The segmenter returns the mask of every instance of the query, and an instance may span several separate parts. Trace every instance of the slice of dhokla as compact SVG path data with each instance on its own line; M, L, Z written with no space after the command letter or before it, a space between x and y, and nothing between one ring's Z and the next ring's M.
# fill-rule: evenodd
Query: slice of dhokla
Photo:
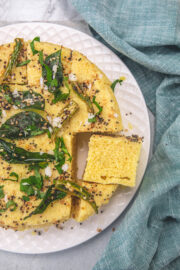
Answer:
M84 182L79 181L78 183L87 189L89 193L93 194L94 199L98 208L103 205L108 203L113 194L117 188L117 185L105 185L93 183ZM89 203L82 199L74 199L74 203L72 207L72 216L77 222L81 222L87 219L94 214L95 214L95 212L91 205Z
M136 175L136 171L139 159L142 142L142 140L136 136L128 137L123 136L115 137L98 135L94 135L90 137L88 157L87 160L87 164L83 178L84 181L88 181L93 182L104 184L119 184L132 187L135 186Z
M0 45L0 82L3 83L23 84L27 83L27 65L16 67L18 66L15 66L13 67L10 75L9 74L7 78L4 78L4 74L10 60L15 47L15 42L12 43ZM27 60L27 44L21 38L22 46L17 60L17 64L23 63L23 62Z
M68 83L71 90L70 93L70 97L79 104L79 110L73 118L70 128L70 133L85 132L107 132L111 133L121 131L122 129L122 123L120 111L115 97L110 86L111 82L99 68L90 61L85 56L80 53L58 45L45 42L34 42L35 49L38 51L43 51L44 58L49 55L59 50L62 51L61 58L63 69L63 76L69 79ZM27 48L27 56L29 60L31 60L27 67L28 84L39 86L43 89L48 88L44 85L44 81L42 77L42 68L39 62L39 55L38 53L33 56L31 48L30 41ZM79 85L84 94L92 101L93 113L88 110L87 103L79 97L73 87ZM68 92L65 86L61 87L62 92ZM97 106L97 102L101 108L102 107L100 115ZM93 116L96 120L92 121Z
M52 202L43 213L34 215L26 219L23 219L27 216L41 203L41 199L36 199L35 196L29 201L25 201L22 199L23 193L19 189L19 183L11 183L13 182L4 184L3 191L5 196L0 201L0 208L3 209L8 201L12 201L17 204L17 208L12 212L10 208L5 211L0 213L0 226L7 228L11 228L15 230L22 230L27 229L33 227L41 227L45 225L56 224L62 222L70 218L71 204L71 197L67 196L63 199Z

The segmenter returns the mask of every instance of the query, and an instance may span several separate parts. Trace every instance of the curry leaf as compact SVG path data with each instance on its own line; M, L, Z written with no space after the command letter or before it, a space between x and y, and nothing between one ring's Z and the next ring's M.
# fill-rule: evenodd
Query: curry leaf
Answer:
M32 111L27 111L25 112L21 112L12 116L12 117L7 120L6 121L0 128L0 136L3 137L11 139L21 139L28 138L42 134L47 132L50 125L42 116Z
M13 172L11 172L9 176L15 177L15 179L11 178L6 178L2 180L7 181L8 180L9 181L13 181L18 182L19 177L17 173Z
M33 55L37 54L39 52L35 49L34 42L35 41L41 42L40 41L40 37L36 37L31 41L30 45Z
M81 99L86 103L88 110L88 112L93 113L94 113L94 109L90 98L85 92L83 88L82 84L81 84L77 82L71 82L72 86L72 87L74 91L79 97Z
M17 164L39 164L45 162L51 162L55 159L54 156L55 155L52 155L45 153L42 154L38 152L30 152L25 150L25 149L18 147L16 147L16 145L6 141L2 139L0 139L0 154L4 160L10 163Z

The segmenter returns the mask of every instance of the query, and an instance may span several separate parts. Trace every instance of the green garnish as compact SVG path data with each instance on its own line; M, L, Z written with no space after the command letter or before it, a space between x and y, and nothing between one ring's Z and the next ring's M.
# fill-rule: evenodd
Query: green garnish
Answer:
M34 41L36 41L40 42L40 37L36 37L31 41L30 45L33 55L37 54L39 51L36 50L34 45Z
M22 198L24 201L29 201L31 199L27 196L23 195Z
M14 105L21 109L31 109L31 108L39 110L44 110L45 106L45 101L41 94L38 93L31 90L25 91L13 91L15 92L10 91L10 89L8 85L5 84L1 85L0 86L0 92L3 93L2 99L4 97L9 104Z
M54 189L54 185L51 185L48 189L44 195L43 199L42 200L35 210L30 213L29 215L24 218L24 220L25 220L33 215L40 214L44 212L50 203L51 203L56 200L60 200L66 197L67 193L64 192L56 189Z
M56 189L63 191L70 195L80 198L88 202L92 207L95 211L97 213L98 213L98 209L93 197L92 194L87 191L87 189L77 184L77 183L66 180L60 180L55 182L56 184Z
M38 152L30 152L25 150L25 149L18 147L16 147L16 145L6 141L2 139L0 139L0 156L6 161L10 163L17 164L39 164L45 162L51 162L55 159L54 155L52 155L45 153L42 154Z
M16 66L17 61L22 45L21 39L17 38L16 40L15 38L15 47L10 59L4 74L4 79L8 77L8 76L11 72L14 66Z
M24 112L21 112L17 114L14 115L7 120L2 125L0 128L0 136L5 138L12 139L21 139L28 138L42 134L46 133L49 129L51 126L42 116L32 111L28 111Z
M0 118L2 115L2 109L0 109Z
M54 98L52 101L54 104L60 101L66 100L69 96L70 92L70 89L67 82L67 78L65 76L63 79L63 71L61 59L61 50L58 51L48 56L43 61L43 51L39 51L39 61L42 67L42 76L44 80L44 84L48 87L48 91L53 94L54 94ZM68 90L68 93L63 93L60 89L63 83L63 81Z
M54 153L55 159L57 163L55 166L59 173L60 174L64 173L63 172L62 167L63 164L65 164L65 155L67 155L69 157L68 160L69 161L71 162L72 158L66 147L64 142L63 137L57 137L55 142L55 146ZM60 151L59 152L59 147L62 150Z
M11 172L9 176L14 177L15 177L15 179L11 178L6 178L2 180L6 181L11 181L18 182L19 177L17 173L13 172Z
M21 180L20 185L20 191L21 191L25 193L29 196L38 195L38 192L42 189L43 185L43 178L41 174L40 175L39 170L36 169L35 171L35 175L28 177L30 178L25 178Z
M86 95L86 93L84 91L83 87L80 83L76 82L71 82L72 87L74 91L79 97L81 99L86 103L88 110L88 112L93 113L94 113L94 110L90 97Z
M31 60L27 60L20 63L17 63L16 67L19 67L24 66L31 62Z
M95 104L95 105L98 109L99 111L95 113L94 117L93 118L89 118L88 121L89 122L94 123L92 122L96 122L97 119L95 118L99 115L100 115L103 109L103 106L102 108L96 100L96 96L93 96L93 104Z
M1 185L0 188L0 199L4 198L4 194L3 187L5 186Z
M123 79L116 79L111 85L111 87L114 93L115 88L118 82L120 85L121 85L123 81Z
M17 205L13 200L9 200L6 204L5 208L1 209L0 208L0 212L5 212L9 207L10 209L10 211L15 211L17 207Z

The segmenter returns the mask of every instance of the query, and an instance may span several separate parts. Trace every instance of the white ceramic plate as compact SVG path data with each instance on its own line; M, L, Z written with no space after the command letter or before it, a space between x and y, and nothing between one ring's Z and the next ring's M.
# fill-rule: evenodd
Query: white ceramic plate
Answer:
M14 252L31 254L46 253L63 250L77 245L84 242L98 234L98 227L102 230L111 224L123 211L132 199L140 184L147 165L150 145L150 128L147 108L142 94L134 78L131 73L125 65L116 55L103 45L93 38L85 34L74 29L59 25L46 23L21 23L0 28L0 44L5 43L12 42L15 37L21 37L27 40L32 39L36 36L40 36L41 41L46 41L63 45L72 49L76 49L84 54L104 72L111 81L115 80L121 76L127 77L122 86L117 85L115 93L118 103L120 107L124 126L127 134L137 134L144 137L144 139L137 175L137 184L135 188L119 188L110 201L110 203L100 209L99 214L90 218L81 225L71 220L62 225L63 229L58 229L52 225L47 231L41 230L37 230L42 232L41 236L32 232L32 230L21 232L15 232L12 230L5 230L0 227L0 249ZM81 143L78 149L78 160L79 168L78 175L80 176L84 167L84 163L87 152L87 145L83 146L82 140L84 143L88 140L85 138L81 138Z

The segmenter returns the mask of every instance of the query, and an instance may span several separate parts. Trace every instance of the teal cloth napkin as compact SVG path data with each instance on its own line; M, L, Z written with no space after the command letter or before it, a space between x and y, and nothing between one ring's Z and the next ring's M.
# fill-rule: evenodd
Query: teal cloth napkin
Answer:
M147 105L156 117L155 151L152 159L147 169L138 195L135 201L125 216L119 227L113 235L102 257L95 266L93 270L158 270L162 269L167 270L171 269L180 270L180 75L180 1L176 0L83 0L70 0L82 16L89 24L92 28L93 34L113 50L126 64L133 73L139 84L146 100Z

